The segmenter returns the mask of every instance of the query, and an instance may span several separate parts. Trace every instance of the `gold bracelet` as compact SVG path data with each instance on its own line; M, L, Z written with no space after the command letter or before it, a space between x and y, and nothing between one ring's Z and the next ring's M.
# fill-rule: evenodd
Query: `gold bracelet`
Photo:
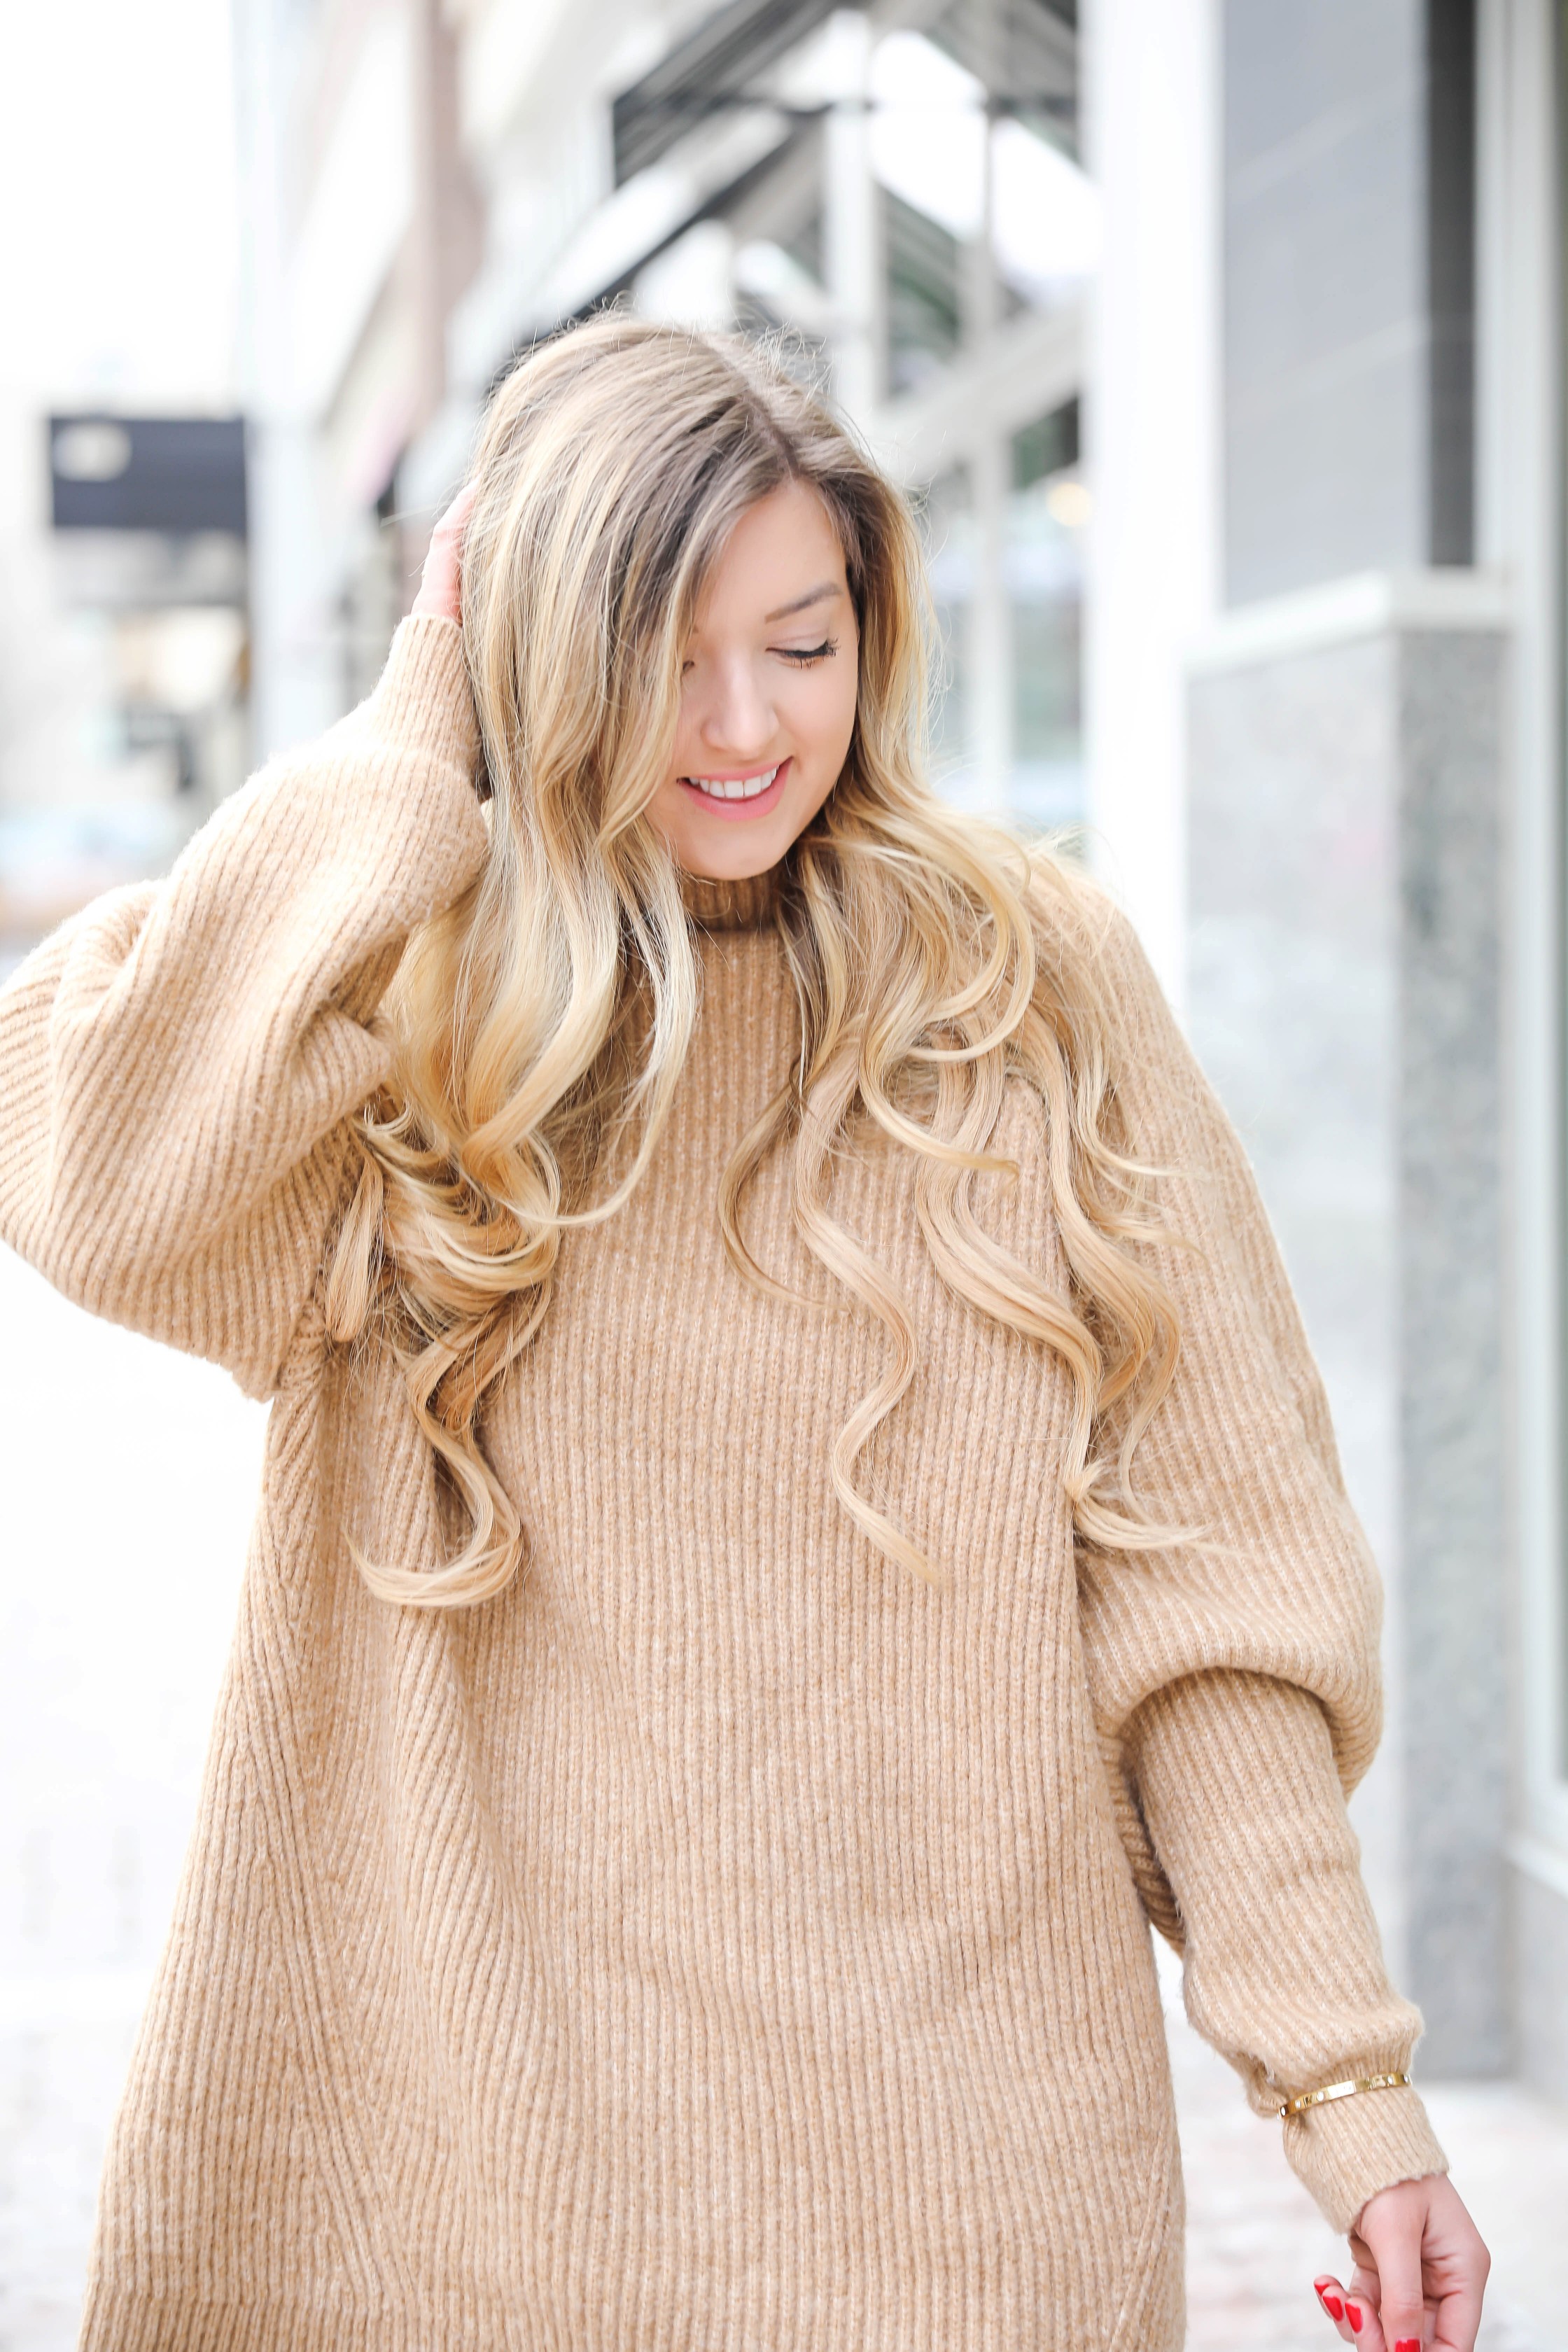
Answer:
M1311 2107L1341 2099L1358 2093L1412 2086L1412 2077L1407 2072L1380 2074L1363 2078L1343 2080L1300 2095L1283 2103L1278 2111L1282 2119L1288 2119Z

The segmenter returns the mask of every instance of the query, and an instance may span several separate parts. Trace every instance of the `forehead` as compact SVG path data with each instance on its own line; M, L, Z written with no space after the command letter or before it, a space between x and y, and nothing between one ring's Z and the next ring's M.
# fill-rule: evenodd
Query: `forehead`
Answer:
M755 502L741 515L714 562L699 601L695 625L700 629L732 617L760 617L822 585L842 592L846 584L845 559L837 533L823 499L809 484L792 479Z

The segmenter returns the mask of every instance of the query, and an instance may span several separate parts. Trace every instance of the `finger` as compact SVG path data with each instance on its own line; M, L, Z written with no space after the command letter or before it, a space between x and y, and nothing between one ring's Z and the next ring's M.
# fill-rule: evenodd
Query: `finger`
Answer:
M1480 2323L1484 2292L1490 2267L1490 2256L1472 2220L1449 2181L1437 2178L1428 2190L1429 2212L1423 2241L1424 2283L1435 2316L1433 2352L1472 2352Z
M1355 2340L1345 2316L1345 2290L1341 2282L1331 2274L1322 2273L1313 2281L1314 2291L1323 2312L1333 2324L1341 2339L1348 2343Z
M1412 2302L1409 2287L1403 2289L1398 2302L1392 2302L1386 2292L1380 2314L1380 2320L1388 2352L1423 2352L1425 2331L1425 2305L1418 2277Z
M1352 2277L1345 2297L1345 2315L1352 2339L1361 2352L1388 2352L1375 2297L1375 2280L1370 2292L1364 2276Z
M1468 2279L1443 2294L1437 2305L1436 2328L1430 2352L1473 2352L1481 2318L1483 2292L1480 2281Z
M426 556L426 568L432 563L455 574L460 564L463 541L475 497L476 486L468 482L438 517L431 531Z
M432 532L413 611L461 621L461 563L463 537L475 495L475 485L466 484L438 519Z
M460 538L476 496L477 483L470 481L464 484L437 520L433 535Z
M1375 2221L1363 2217L1363 2231L1375 2259L1377 2315L1386 2352L1423 2352L1425 2312L1422 2267L1423 2222L1420 2212L1402 2206L1377 2216Z

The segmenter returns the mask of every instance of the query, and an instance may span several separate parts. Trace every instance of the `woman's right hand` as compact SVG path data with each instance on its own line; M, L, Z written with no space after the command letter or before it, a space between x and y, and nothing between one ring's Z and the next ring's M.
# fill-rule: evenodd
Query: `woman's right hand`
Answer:
M465 485L437 520L431 538L424 567L420 588L411 609L414 614L443 618L460 624L461 557L463 535L475 494L473 484Z
M1430 2175L1385 2189L1370 2199L1348 2234L1355 2268L1347 2289L1330 2273L1315 2281L1315 2291L1342 2338L1366 2352L1474 2352L1490 2257L1466 2208L1446 2175Z

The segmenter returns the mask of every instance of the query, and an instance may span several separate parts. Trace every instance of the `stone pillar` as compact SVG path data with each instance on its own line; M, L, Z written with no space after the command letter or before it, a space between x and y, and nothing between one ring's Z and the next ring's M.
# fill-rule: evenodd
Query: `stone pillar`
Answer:
M1357 1815L1392 1962L1427 2018L1421 2065L1431 2076L1501 2072L1509 2064L1504 1850L1508 1828L1507 1522L1503 1413L1502 1005L1499 971L1507 642L1496 591L1471 573L1364 576L1231 614L1195 659L1190 688L1190 1024L1194 1045L1250 1150L1330 1391L1349 1483L1389 1582L1390 1736Z

